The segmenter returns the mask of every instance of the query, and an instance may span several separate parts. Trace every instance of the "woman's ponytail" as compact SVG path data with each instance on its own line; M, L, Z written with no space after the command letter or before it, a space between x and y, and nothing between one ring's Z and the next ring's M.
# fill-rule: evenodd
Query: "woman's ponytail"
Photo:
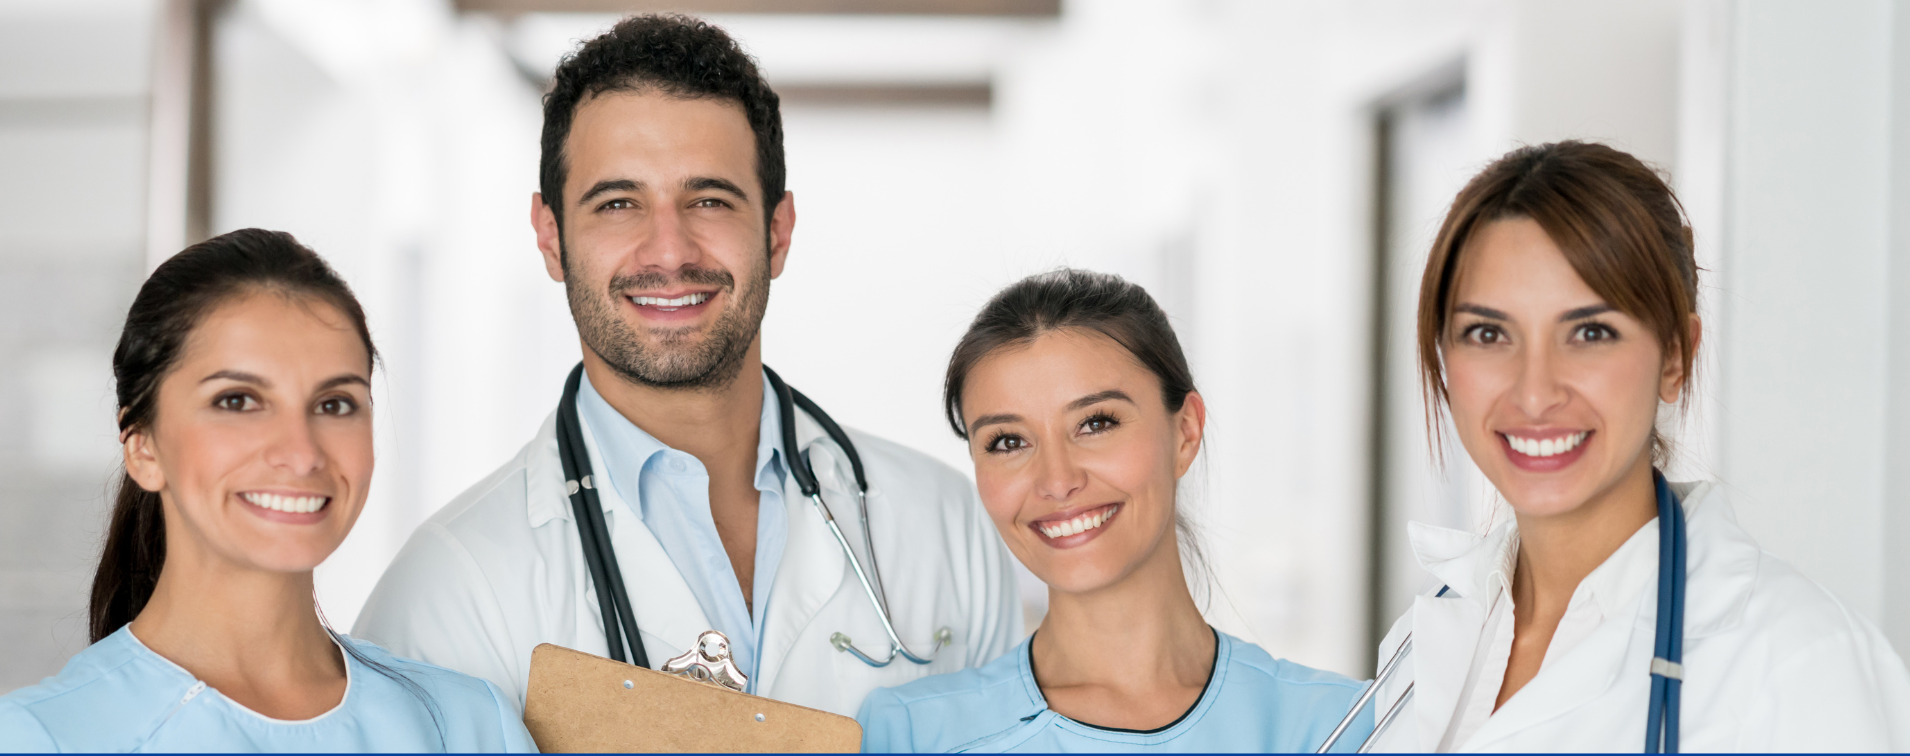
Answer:
M91 641L98 642L132 621L144 607L154 591L165 556L165 523L159 494L142 489L129 475L122 473L110 519L104 548L92 588L89 622Z

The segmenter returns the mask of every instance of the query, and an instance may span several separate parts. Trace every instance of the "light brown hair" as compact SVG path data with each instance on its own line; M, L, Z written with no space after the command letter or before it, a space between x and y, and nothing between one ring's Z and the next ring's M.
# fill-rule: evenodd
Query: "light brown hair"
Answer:
M1659 174L1634 156L1600 143L1563 141L1520 148L1499 158L1471 180L1455 198L1433 244L1421 284L1417 333L1422 383L1427 405L1429 429L1436 429L1448 399L1440 347L1453 309L1452 295L1462 252L1475 230L1494 221L1521 218L1535 221L1560 250L1579 277L1610 306L1650 327L1668 358L1680 361L1685 381L1680 403L1688 403L1696 350L1687 330L1697 309L1697 275L1692 234L1679 201ZM1652 438L1653 461L1662 464L1670 451L1656 430Z

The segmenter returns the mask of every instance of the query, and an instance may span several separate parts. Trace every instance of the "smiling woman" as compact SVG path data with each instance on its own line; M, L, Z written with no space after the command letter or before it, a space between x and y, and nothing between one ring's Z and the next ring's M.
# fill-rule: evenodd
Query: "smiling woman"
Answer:
M195 245L160 265L142 287L129 312L114 360L125 470L93 590L90 646L44 683L0 697L0 751L184 751L534 750L523 727L494 686L392 655L377 646L336 634L323 625L312 601L312 570L343 542L364 505L373 467L370 377L376 359L363 313L349 289L321 259L286 234L248 228Z
M955 350L948 369L944 402L953 430L968 443L982 502L1012 553L1049 587L1049 611L1032 638L985 667L926 678L871 694L858 717L865 727L864 751L928 752L1199 751L1291 752L1315 748L1359 690L1352 680L1287 662L1208 626L1191 596L1182 557L1178 484L1200 453L1207 410L1167 317L1145 290L1114 276L1069 269L1030 277L1005 289L985 306Z
M1876 627L1788 565L1761 550L1736 522L1722 488L1710 482L1671 483L1658 471L1670 452L1656 425L1662 409L1689 400L1694 359L1702 339L1693 239L1676 198L1656 172L1632 156L1599 143L1563 142L1514 150L1485 169L1458 194L1431 251L1420 291L1419 347L1430 422L1447 410L1465 449L1514 514L1482 535L1415 524L1411 536L1418 562L1446 585L1437 595L1421 596L1384 639L1377 660L1412 658L1378 689L1379 750L1646 751L1885 751L1910 747L1910 673Z

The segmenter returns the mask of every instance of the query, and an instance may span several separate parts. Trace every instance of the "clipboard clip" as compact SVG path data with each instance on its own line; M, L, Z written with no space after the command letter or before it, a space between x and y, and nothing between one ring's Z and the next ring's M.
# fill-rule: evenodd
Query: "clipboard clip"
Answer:
M731 659L729 641L726 635L717 630L709 630L700 634L694 647L680 655L670 659L663 664L660 671L670 674L720 686L738 692L745 692L748 679Z

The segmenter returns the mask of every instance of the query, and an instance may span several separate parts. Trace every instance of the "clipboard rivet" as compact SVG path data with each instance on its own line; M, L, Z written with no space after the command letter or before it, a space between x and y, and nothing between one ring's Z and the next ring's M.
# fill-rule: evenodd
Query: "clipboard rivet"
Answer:
M623 687L626 689L633 689L634 685L633 681L629 680L625 680L623 683Z
M756 722L762 723L766 721L766 716L762 713L757 713L754 718Z

